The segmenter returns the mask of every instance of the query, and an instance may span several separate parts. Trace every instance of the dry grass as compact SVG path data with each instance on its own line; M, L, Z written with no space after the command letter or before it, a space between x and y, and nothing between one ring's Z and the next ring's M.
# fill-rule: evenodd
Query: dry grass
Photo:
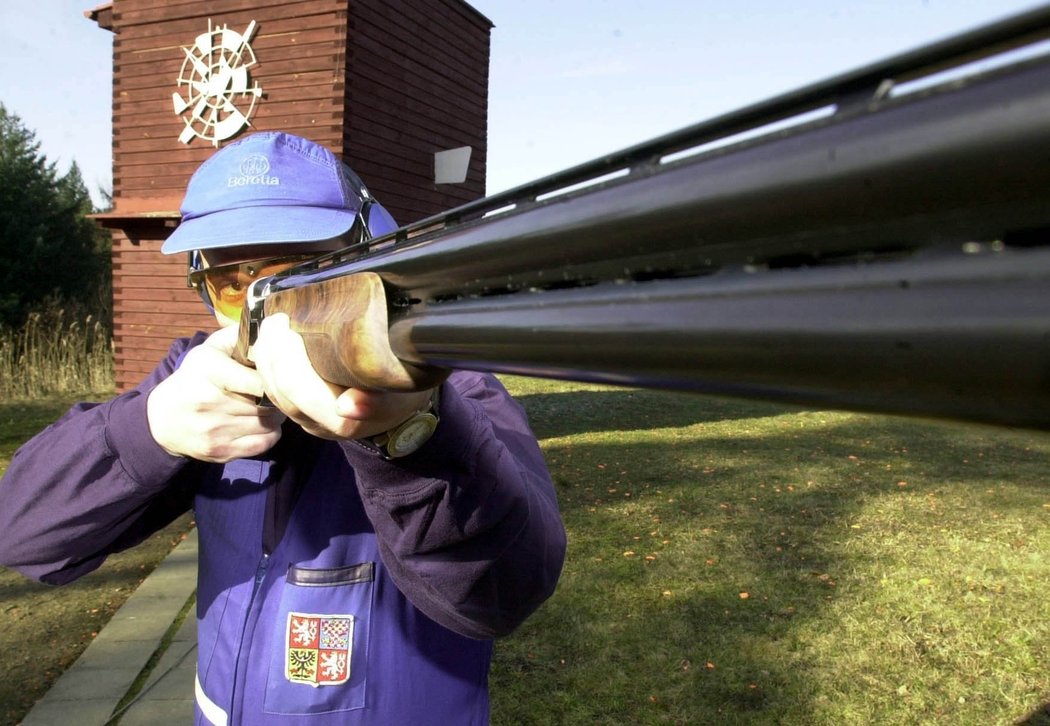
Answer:
M109 329L96 317L53 301L30 314L26 323L19 331L0 327L0 399L8 401L29 400L49 396L111 391L113 384L112 344Z

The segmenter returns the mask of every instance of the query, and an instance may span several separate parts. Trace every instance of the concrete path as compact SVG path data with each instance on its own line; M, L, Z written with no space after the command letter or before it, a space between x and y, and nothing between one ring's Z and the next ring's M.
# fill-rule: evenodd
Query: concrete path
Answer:
M172 726L192 723L194 679L196 655L196 619L191 606L195 597L198 542L195 528L145 580L106 625L80 657L55 683L23 720L23 726L53 726L57 724L143 726ZM133 701L116 713L117 707L140 677L148 671L148 677ZM187 617L180 623L178 618L185 611Z

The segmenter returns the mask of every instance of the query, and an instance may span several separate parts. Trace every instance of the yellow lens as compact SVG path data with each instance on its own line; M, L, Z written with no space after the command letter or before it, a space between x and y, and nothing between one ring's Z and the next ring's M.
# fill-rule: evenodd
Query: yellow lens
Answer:
M203 282L216 311L230 320L239 320L243 309L248 289L256 279L273 275L288 269L313 257L313 255L291 256L212 267L200 271L199 275Z
M238 320L242 309L250 280L244 281L240 280L235 276L226 275L216 276L204 275L210 297L216 310L229 319Z

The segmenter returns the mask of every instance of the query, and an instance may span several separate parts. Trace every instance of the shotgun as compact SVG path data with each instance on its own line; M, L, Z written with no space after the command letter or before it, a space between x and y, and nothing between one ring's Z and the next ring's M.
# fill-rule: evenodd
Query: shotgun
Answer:
M305 340L311 360L324 379L349 386L406 391L432 386L455 368L765 399L824 407L927 416L1050 430L1050 54L1040 43L1050 35L1050 7L1043 7L750 106L350 246L253 284L241 326L240 356L245 359L263 317L285 311Z

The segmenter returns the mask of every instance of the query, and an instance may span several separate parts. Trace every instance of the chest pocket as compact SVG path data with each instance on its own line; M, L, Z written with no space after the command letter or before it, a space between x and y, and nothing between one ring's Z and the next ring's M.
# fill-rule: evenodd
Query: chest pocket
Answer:
M368 562L345 567L317 569L293 566L289 568L282 590L278 613L271 636L271 653L263 711L274 714L305 714L337 712L363 708L365 703L369 634L375 572L375 563Z

